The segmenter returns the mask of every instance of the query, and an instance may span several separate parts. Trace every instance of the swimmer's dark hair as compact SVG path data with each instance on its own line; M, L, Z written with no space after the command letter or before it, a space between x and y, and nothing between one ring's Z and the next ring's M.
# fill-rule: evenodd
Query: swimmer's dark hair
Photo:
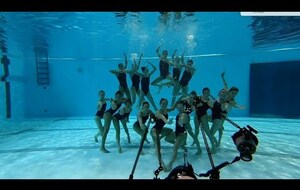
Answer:
M119 95L117 94L122 95L122 93L119 89L118 91L116 91L115 95Z
M126 99L125 101L125 105L127 103L133 104L132 103L131 99Z
M177 105L180 104L184 105L185 103L185 101L184 100L180 100L177 104Z
M202 89L202 93L206 90L210 91L211 90L207 87L205 87Z
M163 100L164 102L164 100L168 102L168 100L164 98L162 98L160 100L160 104L161 104Z
M145 101L142 103L142 107L146 104L148 104L150 106L149 102Z
M193 63L193 60L190 58L186 61L189 62Z
M240 92L238 91L240 90L236 87L234 86L230 88L229 92L234 91Z
M191 90L190 95L194 94L193 95L197 96L197 95L196 91L192 91Z

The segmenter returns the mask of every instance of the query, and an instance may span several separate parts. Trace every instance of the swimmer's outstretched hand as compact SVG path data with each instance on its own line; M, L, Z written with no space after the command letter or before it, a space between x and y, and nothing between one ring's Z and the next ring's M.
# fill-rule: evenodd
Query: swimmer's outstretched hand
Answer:
M169 125L173 123L173 119L175 118L171 118L168 122Z

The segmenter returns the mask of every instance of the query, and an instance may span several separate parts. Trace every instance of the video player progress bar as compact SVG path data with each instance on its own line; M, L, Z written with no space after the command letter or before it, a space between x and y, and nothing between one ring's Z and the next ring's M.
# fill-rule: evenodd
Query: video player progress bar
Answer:
M241 14L240 12L241 16L300 16L300 12L241 12Z

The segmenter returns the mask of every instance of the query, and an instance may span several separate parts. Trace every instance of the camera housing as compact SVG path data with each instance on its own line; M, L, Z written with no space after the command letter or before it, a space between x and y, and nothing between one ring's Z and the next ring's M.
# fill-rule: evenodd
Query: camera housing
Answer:
M199 96L195 96L193 100L193 106L197 106L201 101L201 97Z
M178 179L178 175L189 176L191 180L192 179L197 179L197 178L194 174L194 170L191 164L188 163L187 167L186 165L180 165L174 168L165 179L171 179L175 180Z
M252 160L252 153L253 155L256 151L256 147L258 144L258 140L256 136L252 133L257 133L257 131L250 126L248 124L246 129L246 127L242 128L232 136L233 141L237 148L237 149L240 153L240 158L244 161L248 162Z
M150 119L155 122L159 119L154 115L156 114L150 114Z

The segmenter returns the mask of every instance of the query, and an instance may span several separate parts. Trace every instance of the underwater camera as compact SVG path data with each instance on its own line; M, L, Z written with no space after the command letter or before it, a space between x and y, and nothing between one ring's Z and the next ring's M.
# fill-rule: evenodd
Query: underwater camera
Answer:
M155 122L159 119L154 115L156 114L150 114L150 119Z
M175 179L180 179L179 175L180 176L185 176L186 179L197 179L197 178L194 174L194 170L191 164L186 165L188 166L184 165L180 165L174 168L165 179L167 180L170 179L177 180Z
M256 146L258 145L258 140L256 136L252 133L257 133L257 131L250 126L248 124L246 129L246 127L242 128L232 136L233 141L237 148L237 149L240 153L240 158L244 161L248 162L252 160L252 154L254 154L256 150Z

